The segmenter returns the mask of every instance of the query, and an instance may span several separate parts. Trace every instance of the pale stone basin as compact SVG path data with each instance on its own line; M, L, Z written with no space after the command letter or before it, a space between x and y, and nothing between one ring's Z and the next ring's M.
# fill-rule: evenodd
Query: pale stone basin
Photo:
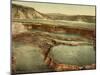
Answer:
M93 46L87 46L89 45L85 46L87 45L83 46L69 46L63 45L60 45L53 47L50 52L49 54L50 56L54 61L55 62L59 64L74 65L82 66L85 65L95 64L96 60L95 54L95 50L94 50Z
M20 43L16 45L14 43L14 47L13 51L15 55L14 55L16 58L16 73L27 73L34 72L32 73L37 72L47 72L52 70L50 69L49 69L47 65L44 63L44 59L42 54L41 53L41 49L37 47L31 45L25 44L20 44Z

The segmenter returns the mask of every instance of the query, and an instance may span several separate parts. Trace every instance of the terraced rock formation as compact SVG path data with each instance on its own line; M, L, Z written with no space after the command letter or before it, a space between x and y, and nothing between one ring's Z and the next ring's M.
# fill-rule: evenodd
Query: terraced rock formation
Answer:
M85 22L83 18L80 19L84 22L81 22L77 20L71 20L73 19L68 20L68 19L63 21L63 20L56 19L58 16L52 18L50 15L39 12L33 8L15 4L12 4L12 72L13 74L30 73L49 72L63 71L82 70L91 69L95 69L96 67L96 57L95 42L96 38L95 29L95 22L91 22L90 20L95 20L95 16L91 16L91 18L85 16L84 17L86 21ZM82 16L80 16L79 18L84 16L82 15ZM73 18L71 15L70 18L72 17Z
M20 63L19 62L21 60L23 63L20 64L23 65L24 67L23 69L20 70L20 67L17 67L16 70L17 72L16 73L30 73L30 72L52 72L52 71L68 71L68 70L80 70L84 68L86 69L95 69L95 66L94 65L95 65L95 49L93 48L94 46L93 46L93 42L90 42L85 39L83 39L83 41L81 40L79 41L79 40L74 40L73 39L72 40L71 39L66 41L66 40L60 39L55 37L55 36L49 35L42 32L42 33L39 33L39 32L34 32L34 33L32 32L32 33L29 32L28 33L22 33L22 34L19 34L13 37L14 44L13 45L17 47L14 47L13 51L14 50L14 55L16 57L16 62L18 62L18 64L16 64L16 66L19 66ZM32 64L34 65L34 63L32 62L32 60L36 62L41 62L41 61L44 62L45 65L41 65L41 69L40 69L40 67L38 66L38 63L37 66L33 66L34 67L38 69L38 71L35 70L35 71L31 71L34 70L34 68L33 69L30 67L31 69L29 69L29 72L27 68L28 66L32 66ZM40 48L40 51L39 51L40 55L38 55L35 53L37 50L34 52L33 48L34 49L34 47L37 49L37 48ZM57 59L60 60L64 62L64 59L66 61L68 60L70 64L67 63L67 62L66 62L67 64L64 63L60 63L58 61L55 60ZM61 46L64 45L65 46L65 49L60 49L59 46ZM76 62L76 64L73 62L74 63L74 65L72 63L70 63L72 58L72 61L75 61ZM58 48L58 50L53 50L53 53L52 50L53 48L55 48L55 47ZM36 56L32 58L32 55L34 55L34 53L36 54ZM86 65L88 66L90 65L90 67L89 68L85 68L86 67ZM33 59L36 57L38 59L39 58L40 60ZM24 66L24 63L26 63L27 64L27 66ZM70 55L70 52L72 52L74 54ZM39 58L40 56L42 56L42 59ZM84 62L88 62L85 65ZM75 55L76 57L73 57L73 55ZM28 57L29 59L24 59ZM66 68L66 65L69 65L69 66L67 66L67 68ZM47 68L44 68L45 66L47 66ZM65 56L62 55L65 53ZM81 63L78 62L78 61L81 61ZM79 53L81 56L78 55ZM68 46L68 49L66 48ZM31 48L31 51L30 51L30 48ZM66 52L66 51L69 51L69 52ZM32 53L32 54L29 54L29 53ZM52 57L52 54L54 57ZM78 65L81 64L81 66ZM67 38L69 37L67 36ZM29 48L27 46L29 46ZM77 49L79 50L77 51ZM26 50L28 51L26 52ZM33 52L31 52L32 50ZM60 53L59 51L61 51ZM77 52L78 54L76 54ZM71 57L70 59L69 57ZM22 60L21 58L23 58ZM86 57L87 59L85 59ZM82 61L84 61L84 62L82 62ZM30 63L32 63L31 65ZM82 65L81 63L83 63ZM77 58L80 57L80 58ZM77 47L79 47L77 48ZM81 49L81 48L83 48ZM73 50L71 51L71 50ZM28 53L28 52L30 52ZM60 56L58 57L58 56ZM68 57L68 56L70 56ZM20 57L22 57L20 58ZM60 57L62 57L60 58ZM64 58L64 57L66 57ZM84 60L83 59L84 58ZM21 66L21 67L23 67ZM73 66L75 66L73 67ZM64 47L63 47L64 48ZM89 47L89 48L88 47ZM72 49L71 48L72 48ZM18 49L18 50L17 49ZM82 50L83 49L83 50ZM73 52L72 51L73 51ZM63 52L64 52L64 53ZM74 53L73 52L74 52ZM62 53L62 54L61 54ZM75 53L75 54L74 53ZM77 55L78 55L78 56ZM87 58L88 57L88 58ZM63 59L62 59L63 58ZM68 58L68 59L67 58ZM66 60L65 59L66 59ZM69 59L69 60L68 59ZM89 59L89 60L88 60ZM28 61L29 60L29 61ZM81 61L82 60L82 61ZM26 62L27 61L27 62ZM28 63L29 63L29 64ZM92 66L93 65L93 66ZM38 68L39 68L39 69ZM44 69L43 68L44 68ZM41 70L42 69L42 70Z

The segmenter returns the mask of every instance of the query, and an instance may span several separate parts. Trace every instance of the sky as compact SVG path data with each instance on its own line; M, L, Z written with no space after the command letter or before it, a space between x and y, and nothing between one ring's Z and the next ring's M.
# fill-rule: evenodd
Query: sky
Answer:
M62 4L48 3L44 3L40 2L42 3L38 2L31 2L27 1L29 2L21 1L12 1L12 3L14 3L26 6L35 8L37 11L44 13L59 13L69 15L90 15L95 16L95 6L83 5L76 5L66 4Z

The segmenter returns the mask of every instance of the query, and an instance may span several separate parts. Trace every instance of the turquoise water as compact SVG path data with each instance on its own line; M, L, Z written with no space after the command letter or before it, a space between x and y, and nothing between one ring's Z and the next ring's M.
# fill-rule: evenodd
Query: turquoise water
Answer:
M68 38L66 37L73 38L82 38L82 36L78 34L74 34L62 33L57 32L57 33L48 32L40 30L34 29L30 31L33 32L38 32L47 34L55 36L60 36L64 37Z
M72 46L58 45L60 46L56 46L52 48L49 55L53 58L56 63L64 64L69 65L77 65L81 66L84 65L95 64L95 59L96 61L95 57L96 57L94 48L91 46Z
M22 45L18 44L20 45L17 44L16 48L15 46L13 50L15 54L16 60L16 67L17 73L21 73L36 72L47 72L52 70L50 69L49 69L47 65L44 63L44 59L42 54L41 53L41 49L38 48L30 45L28 45L22 44L24 45L20 44Z

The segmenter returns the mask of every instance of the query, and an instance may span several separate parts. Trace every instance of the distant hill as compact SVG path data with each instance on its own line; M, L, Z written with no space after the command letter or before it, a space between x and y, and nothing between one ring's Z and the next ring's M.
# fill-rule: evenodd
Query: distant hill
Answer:
M70 21L80 21L84 22L95 23L96 20L94 19L96 19L95 16L85 15L68 15L57 13L45 13L45 14L38 11L31 7L29 7L21 5L15 4L13 2L12 7L12 19L45 19L58 20L63 20L67 21L65 20Z
M95 19L96 20L95 16L85 15L68 15L56 13L48 13L47 16L48 14L50 18L54 20L62 20L75 21L79 21L90 22L95 23Z

